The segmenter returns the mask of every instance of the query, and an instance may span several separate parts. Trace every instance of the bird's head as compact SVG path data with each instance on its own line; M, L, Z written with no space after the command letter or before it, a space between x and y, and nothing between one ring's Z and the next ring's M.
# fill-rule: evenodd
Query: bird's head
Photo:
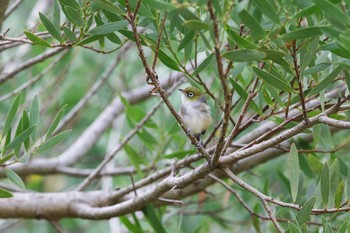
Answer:
M203 93L198 88L191 86L184 89L179 89L179 91L181 91L183 95L183 100L190 101L198 101L203 97Z

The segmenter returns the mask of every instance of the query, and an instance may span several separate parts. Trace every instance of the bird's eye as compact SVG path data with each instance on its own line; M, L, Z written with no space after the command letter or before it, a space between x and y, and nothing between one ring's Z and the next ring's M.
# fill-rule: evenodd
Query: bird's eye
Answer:
M191 97L189 98L193 97L193 93L191 92L189 92L188 95L188 97Z

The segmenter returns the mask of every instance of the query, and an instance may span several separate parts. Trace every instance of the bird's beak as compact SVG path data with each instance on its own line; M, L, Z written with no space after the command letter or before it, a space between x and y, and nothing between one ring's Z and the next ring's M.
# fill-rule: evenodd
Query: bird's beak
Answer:
M178 89L179 91L184 92L184 90L182 89Z

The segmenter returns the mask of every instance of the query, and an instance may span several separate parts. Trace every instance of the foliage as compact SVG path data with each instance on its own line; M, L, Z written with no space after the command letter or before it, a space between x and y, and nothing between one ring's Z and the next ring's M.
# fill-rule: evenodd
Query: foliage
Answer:
M25 1L5 20L2 29L12 28L0 37L1 62L4 66L0 70L0 175L5 179L0 185L0 197L7 198L25 189L44 193L61 192L75 188L85 192L87 187L105 194L116 187L125 192L121 197L96 204L95 208L108 204L116 209L133 198L143 204L123 212L118 220L119 226L132 232L208 232L220 230L226 232L252 231L261 232L277 231L302 232L346 232L349 228L347 212L350 192L349 161L347 154L349 143L349 86L350 30L349 1L325 0L292 1L284 0L211 1L123 0L55 0L38 12ZM207 134L204 147L211 157L206 161L200 145L193 146L194 140L181 131L181 120L175 115L180 103L180 94L172 91L185 81L204 91L211 109L214 121ZM84 229L83 221L71 219L60 221L64 228L69 230ZM34 10L28 17L39 23L34 29L24 20L29 8ZM106 222L98 222L90 232L99 228L106 230ZM221 167L230 167L237 177L230 177ZM35 164L38 160L47 162L45 169ZM52 174L60 174L59 179L51 184ZM153 99L148 92L160 94ZM36 228L43 223L31 222ZM157 188L164 189L158 196ZM169 185L173 178L181 177ZM34 170L25 170L26 165Z

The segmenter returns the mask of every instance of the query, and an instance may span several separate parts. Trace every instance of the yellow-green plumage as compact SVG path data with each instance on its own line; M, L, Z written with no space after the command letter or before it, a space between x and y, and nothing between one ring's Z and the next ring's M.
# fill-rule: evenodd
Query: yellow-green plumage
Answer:
M206 133L204 132L208 129L212 122L212 120L210 108L205 99L204 95L198 88L192 87L188 87L184 89L179 89L182 93L182 102L181 107L179 113L186 126L187 126L191 134L193 134L200 142L200 135Z

